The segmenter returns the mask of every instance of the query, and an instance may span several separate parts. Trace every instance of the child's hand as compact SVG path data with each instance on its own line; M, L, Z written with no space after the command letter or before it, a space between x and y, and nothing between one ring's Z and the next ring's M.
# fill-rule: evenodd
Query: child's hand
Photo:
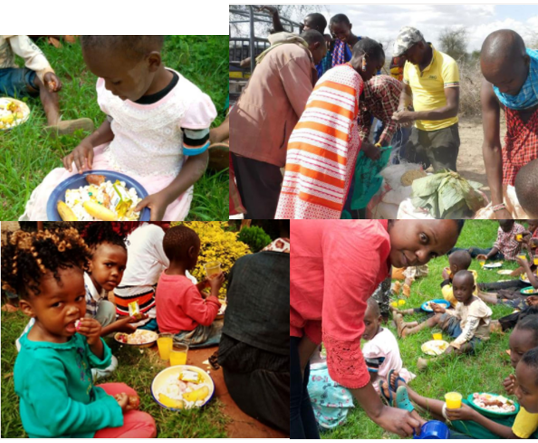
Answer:
M518 255L515 260L518 264L525 269L528 268L529 264L527 260L525 259L521 259Z
M216 291L218 292L223 285L225 280L224 272L223 274L221 271L221 273L209 280L209 283L213 292Z
M441 313L441 314L446 312L446 309L442 306L438 304L434 303L431 303L430 306L433 311L433 312L437 313Z
M446 415L450 421L461 420L473 420L475 416L476 412L474 409L465 404L462 404L461 408L457 409L446 409Z
M503 381L503 385L507 394L509 395L513 395L514 394L517 381L515 375L511 374Z
M444 352L444 354L449 355L450 355L456 351L456 349L452 346L448 346Z
M128 396L128 403L126 409L127 411L132 410L139 410L140 400L138 396L139 395L132 395Z
M66 156L63 160L64 168L70 172L72 172L72 165L74 161L78 172L81 173L85 170L91 170L93 162L94 154L93 146L89 143L83 140L73 151L72 153Z
M450 271L448 267L445 267L443 270L442 274L443 280L446 280L450 278Z
M141 201L135 209L135 212L138 212L147 207L151 210L151 214L150 221L162 221L167 208L169 204L168 198L162 192L150 195Z
M101 324L95 319L91 318L82 318L78 327L77 332L84 336L86 336L88 345L92 346L100 341L101 328Z
M59 78L52 72L47 72L44 77L44 82L45 86L49 89L50 92L59 92L62 88L62 84Z
M121 408L123 413L127 412L128 411L129 397L127 394L122 392L123 393L116 394L114 397L118 403Z
M531 306L538 306L538 296L528 296L526 300L528 305Z
M130 324L132 323L136 323L142 320L144 320L148 318L148 314L141 314L141 315L138 319L134 317L126 317L119 320L116 323L118 327L114 329L119 332L122 332L130 334L136 331L137 327L136 327Z
M476 259L479 260L487 260L487 256L484 254L480 254L478 255L477 255Z

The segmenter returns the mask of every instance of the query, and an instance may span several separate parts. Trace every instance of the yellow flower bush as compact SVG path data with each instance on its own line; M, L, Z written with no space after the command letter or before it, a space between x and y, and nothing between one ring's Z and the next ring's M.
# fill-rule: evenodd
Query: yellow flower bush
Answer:
M206 277L205 272L204 265L211 261L217 261L221 263L221 269L228 274L237 259L251 252L247 244L237 240L238 233L225 231L228 226L228 222L218 222L220 221L208 222L194 221L192 222L182 222L172 223L172 225L178 225L182 223L196 232L200 238L201 242L200 254L196 268L192 272L193 276L200 281ZM226 294L227 283L226 282L219 294L222 299Z

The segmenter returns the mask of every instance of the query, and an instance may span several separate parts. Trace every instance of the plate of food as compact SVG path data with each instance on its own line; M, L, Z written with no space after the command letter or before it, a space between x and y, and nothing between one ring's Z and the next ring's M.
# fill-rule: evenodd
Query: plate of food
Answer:
M133 211L140 201L149 195L147 191L135 180L125 175L113 171L95 170L73 176L58 185L49 198L47 205L47 217L49 221L150 221L150 210L146 207L140 212Z
M502 267L503 263L501 262L497 262L493 263L488 263L484 265L484 269L492 269Z
M150 347L156 342L158 338L158 334L156 332L147 330L137 329L134 333L130 334L124 333L119 332L114 335L114 339L119 343L123 345L134 346L142 348Z
M469 395L467 399L474 408L487 413L498 416L510 416L515 415L519 412L520 408L518 403L501 395L486 393L475 393Z
M538 295L538 289L537 289L532 286L528 286L530 287L524 288L520 290L521 294L526 295Z
M425 343L421 346L421 350L428 355L435 356L443 354L448 347L449 347L449 343L443 340L432 340Z
M186 365L176 365L165 369L158 374L154 379L151 386L152 395L155 401L162 407L167 409L176 410L199 408L205 405L212 398L215 388L214 383L209 374L196 366Z
M431 309L431 304L435 304L442 305L446 308L450 307L450 303L446 300L442 299L436 299L425 302L421 305L421 309L424 311L429 312L433 312L432 307Z
M10 130L22 124L27 121L30 115L30 109L24 102L10 98L0 98L0 130Z
M520 276L520 280L523 282L530 284L530 280L528 278L526 273L522 273Z
M497 271L498 274L501 275L511 275L513 271L513 270L508 269L505 269Z

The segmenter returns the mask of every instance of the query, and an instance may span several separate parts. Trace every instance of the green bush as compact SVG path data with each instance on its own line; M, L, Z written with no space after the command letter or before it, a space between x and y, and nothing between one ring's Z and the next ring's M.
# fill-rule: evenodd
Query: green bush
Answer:
M239 233L238 240L242 242L247 244L254 253L258 252L269 244L271 243L271 239L266 233L263 229L257 226L253 226L249 228L245 228Z

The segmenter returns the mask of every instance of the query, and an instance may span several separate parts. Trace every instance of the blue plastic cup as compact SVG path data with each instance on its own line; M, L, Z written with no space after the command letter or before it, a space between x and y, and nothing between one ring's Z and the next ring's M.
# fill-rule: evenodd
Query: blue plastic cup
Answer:
M420 436L414 435L414 439L450 439L450 433L448 428L446 424L439 421L433 420L426 423L422 426Z

